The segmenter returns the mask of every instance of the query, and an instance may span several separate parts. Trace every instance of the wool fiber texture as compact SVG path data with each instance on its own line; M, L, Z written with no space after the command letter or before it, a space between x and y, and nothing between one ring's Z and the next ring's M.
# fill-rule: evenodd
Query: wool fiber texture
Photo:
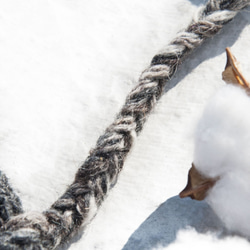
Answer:
M219 32L224 25L233 19L237 12L249 5L250 0L211 0L204 6L200 10L185 30L177 34L176 38L158 54L154 56L149 67L141 74L138 84L128 95L124 105L113 122L98 139L95 147L90 151L89 155L83 164L76 173L74 182L70 185L63 195L47 210L41 214L37 213L22 213L21 203L18 198L8 186L7 182L1 181L1 186L3 190L8 190L8 192L3 192L3 209L8 216L0 215L2 224L0 234L0 249L54 249L62 243L69 240L72 235L78 231L80 227L84 226L89 223L102 203L110 188L114 186L135 138L141 131L148 115L164 92L164 88L175 73L178 67L192 50L199 46L208 38L213 36ZM17 203L12 203L14 199ZM9 197L15 197L10 200Z
M14 216L19 214L23 212L21 202L18 196L14 193L13 189L9 186L8 180L5 174L3 174L0 170L0 226L1 226L10 219L11 216Z

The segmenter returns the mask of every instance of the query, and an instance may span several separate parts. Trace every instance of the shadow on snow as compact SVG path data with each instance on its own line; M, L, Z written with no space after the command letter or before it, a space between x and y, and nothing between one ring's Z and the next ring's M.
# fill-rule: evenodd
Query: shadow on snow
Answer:
M192 200L189 198L182 199L176 196L169 199L159 206L139 227L130 237L128 241L123 248L123 250L149 250L158 247L165 247L175 241L178 231L185 228L190 227L194 228L198 233L215 232L221 236L226 235L226 230L220 220L207 203L203 201Z

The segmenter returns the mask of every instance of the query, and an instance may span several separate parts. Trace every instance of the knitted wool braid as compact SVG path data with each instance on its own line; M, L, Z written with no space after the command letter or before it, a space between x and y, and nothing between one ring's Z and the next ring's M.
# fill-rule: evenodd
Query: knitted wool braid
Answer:
M61 243L66 241L81 227L89 223L102 203L109 190L116 182L119 173L122 169L125 159L132 146L135 137L142 129L147 116L163 93L166 84L176 71L178 66L191 51L197 47L207 38L213 36L221 30L222 26L232 20L238 11L250 4L250 0L210 0L205 6L201 8L198 14L192 21L185 31L179 33L175 39L165 48L163 52L158 54L153 58L149 67L142 73L137 86L131 91L127 97L124 105L115 120L98 140L95 148L91 150L86 160L76 174L74 181L65 192L50 208L41 214L37 213L33 213L21 214L13 217L1 227L0 238L0 249L54 249Z
M23 212L22 209L22 205L19 198L18 197L13 191L9 184L6 176L0 170L0 227L6 222L10 219L11 216L14 216L19 214Z

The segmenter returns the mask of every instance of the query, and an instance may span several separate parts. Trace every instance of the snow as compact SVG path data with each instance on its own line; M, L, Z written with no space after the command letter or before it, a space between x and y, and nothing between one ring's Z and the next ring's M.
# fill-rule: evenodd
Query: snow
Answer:
M99 136L112 121L141 73L150 62L151 58L171 40L179 30L185 28L200 4L205 1L189 0L149 0L103 1L99 0L87 1L56 0L48 1L12 0L14 1L0 1L0 154L1 168L8 176L12 185L18 193L26 211L43 211L51 205L73 180L75 172L84 160ZM204 107L211 96L224 85L220 77L226 62L225 48L229 46L242 64L246 79L250 79L250 72L247 71L250 52L249 44L250 30L249 23L250 17L248 9L238 15L219 35L205 43L190 56L182 65L170 85L171 90L162 97L146 124L125 164L117 184L112 190L90 225L74 239L67 249L110 249L180 249L191 246L195 249L202 246L215 249L233 245L243 249L250 248L246 239L231 235L206 203L193 201L189 199L180 199L176 196L186 184L187 172L193 160L194 144L194 129Z

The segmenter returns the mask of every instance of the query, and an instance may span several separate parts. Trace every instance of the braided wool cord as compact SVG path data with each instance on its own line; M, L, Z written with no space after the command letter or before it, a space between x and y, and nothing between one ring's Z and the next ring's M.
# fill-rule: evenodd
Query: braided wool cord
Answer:
M23 212L21 202L17 195L13 192L13 190L9 185L7 177L0 170L0 227L9 220L11 216L14 216L19 214Z
M147 116L163 93L164 87L168 81L174 74L178 66L191 51L197 47L207 38L213 36L221 30L222 26L232 20L239 11L250 4L250 0L210 0L205 6L201 8L198 14L193 20L186 30L178 34L176 38L166 47L162 53L158 54L152 59L151 64L141 75L139 83L130 93L127 97L124 105L114 122L108 127L104 133L98 140L95 148L90 153L86 160L76 174L74 181L65 192L50 208L41 214L37 213L27 213L21 214L22 209L18 198L13 194L14 200L17 200L15 209L9 198L11 194L6 194L6 204L4 204L7 217L2 214L0 222L3 223L8 220L1 228L0 235L0 249L54 249L61 243L66 241L82 226L86 225L94 216L98 208L102 203L108 191L116 182L119 173L122 169L125 159L132 146L134 137L141 131ZM20 214L9 219L9 216L17 214L19 211Z

